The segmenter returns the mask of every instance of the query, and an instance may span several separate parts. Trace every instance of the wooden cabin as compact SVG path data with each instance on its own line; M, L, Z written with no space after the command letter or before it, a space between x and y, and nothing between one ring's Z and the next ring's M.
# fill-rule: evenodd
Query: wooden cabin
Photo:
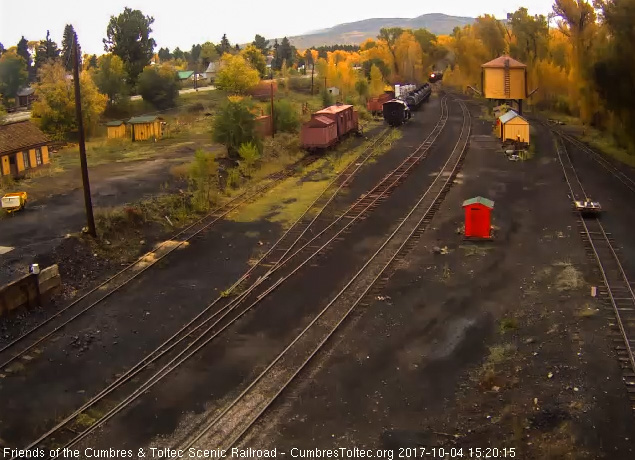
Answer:
M16 109L29 109L35 100L35 89L31 87L25 87L27 88L22 88L17 92L16 97Z
M133 117L129 121L131 137L132 141L151 140L155 141L162 138L164 134L164 130L166 123L163 122L163 118L155 115L148 116Z
M125 124L123 120L117 120L106 123L107 129L107 139L117 139L126 137L126 128Z
M529 144L530 140L529 131L529 124L527 120L514 111L509 111L498 118L497 123L499 137L503 142L511 140L512 141L519 141L525 144Z
M20 177L26 174L29 170L37 168L50 163L48 145L50 142L47 136L34 124L27 120L8 124L0 125L0 176L5 176Z

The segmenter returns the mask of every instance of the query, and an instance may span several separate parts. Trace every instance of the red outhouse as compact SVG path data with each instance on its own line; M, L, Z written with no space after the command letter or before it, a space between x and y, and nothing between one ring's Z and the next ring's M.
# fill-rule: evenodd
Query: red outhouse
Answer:
M491 238L491 211L494 206L494 201L479 196L463 202L463 207L465 211L465 238L483 238L487 239Z

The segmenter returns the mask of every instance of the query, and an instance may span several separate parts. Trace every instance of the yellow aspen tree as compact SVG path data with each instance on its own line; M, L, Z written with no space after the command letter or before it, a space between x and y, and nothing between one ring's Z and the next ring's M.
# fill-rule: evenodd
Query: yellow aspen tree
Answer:
M370 88L369 92L371 97L375 97L381 95L384 91L384 84L383 77L381 72L377 66L373 64L371 67L370 76Z

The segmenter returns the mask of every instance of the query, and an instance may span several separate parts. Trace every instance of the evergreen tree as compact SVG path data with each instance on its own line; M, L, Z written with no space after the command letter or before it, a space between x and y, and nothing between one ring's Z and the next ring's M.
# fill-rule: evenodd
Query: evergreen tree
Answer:
M279 60L279 50L280 46L277 39L274 40L273 51L273 60L271 64L272 70L279 70L282 66L282 59Z
M296 49L290 43L287 37L284 37L281 43L277 47L277 40L274 46L274 60L272 65L275 70L280 70L282 67L282 63L286 62L287 66L290 67L294 64L296 55Z
M252 42L252 46L253 45L261 51L263 55L267 55L270 48L269 44L269 40L267 40L262 36L256 33L254 41Z
M230 52L232 48L230 43L225 34L224 33L220 43L217 48L218 54L221 56L226 53Z
M64 30L62 42L62 53L61 51L62 62L64 66L67 71L72 71L73 65L72 56L74 42L78 43L78 55L82 57L81 49L77 40L77 35L72 25L67 23Z
M50 39L50 32L47 30L46 40L41 40L36 50L36 56L35 54L34 64L35 72L37 72L46 61L57 59L60 55L60 51L58 48L56 43Z
M27 71L30 71L32 63L31 55L28 48L28 42L23 35L21 39L17 45L17 55L22 57L26 63Z
M86 70L94 69L98 67L98 59L95 53L88 58L88 62L86 66ZM84 56L87 57L88 55Z
M190 52L190 57L189 61L193 63L197 63L200 59L201 52L202 48L202 45L198 44L192 46L192 48Z
M118 17L111 16L107 29L107 38L103 39L105 51L110 52L120 57L124 62L129 79L129 83L133 86L137 83L137 79L143 70L150 62L154 54L155 41L150 36L152 30L151 26L155 19L150 16L144 16L140 10L133 10L126 7Z
M178 47L176 47L173 52L172 55L174 59L184 59L184 52Z
M158 55L161 62L169 61L172 57L172 53L171 55L169 48L165 47L167 48L160 48L158 52Z

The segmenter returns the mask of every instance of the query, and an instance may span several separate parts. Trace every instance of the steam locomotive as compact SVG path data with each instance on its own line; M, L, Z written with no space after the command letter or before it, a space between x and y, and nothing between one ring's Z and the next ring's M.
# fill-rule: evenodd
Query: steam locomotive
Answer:
M383 117L390 126L400 126L412 117L412 111L418 108L423 102L428 100L431 94L431 85L427 83L419 87L413 85L395 86L395 92L396 98L386 102L383 105Z

